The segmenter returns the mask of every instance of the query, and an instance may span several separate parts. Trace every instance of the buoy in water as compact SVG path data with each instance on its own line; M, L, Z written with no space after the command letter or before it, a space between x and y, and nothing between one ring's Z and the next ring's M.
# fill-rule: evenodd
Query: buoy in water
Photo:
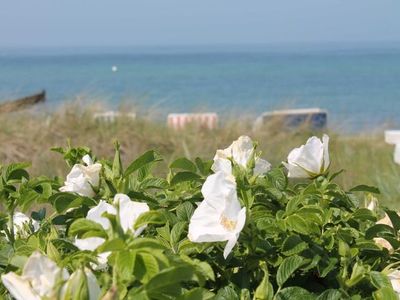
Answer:
M117 66L113 65L115 66L112 66L111 70L113 71L111 72L117 72L118 70Z

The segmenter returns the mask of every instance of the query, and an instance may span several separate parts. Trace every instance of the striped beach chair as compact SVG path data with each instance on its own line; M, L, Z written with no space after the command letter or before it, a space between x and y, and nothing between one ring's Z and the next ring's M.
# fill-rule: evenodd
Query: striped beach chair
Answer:
M189 125L194 125L203 128L209 129L211 130L217 128L218 122L218 115L215 113L173 113L168 115L167 120L167 127L177 130L183 129Z

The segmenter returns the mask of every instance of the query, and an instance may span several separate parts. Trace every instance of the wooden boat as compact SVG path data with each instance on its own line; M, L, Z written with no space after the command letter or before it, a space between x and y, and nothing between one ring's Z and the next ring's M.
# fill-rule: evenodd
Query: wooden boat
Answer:
M22 98L16 100L0 103L0 113L7 113L16 111L27 108L36 104L44 102L46 98L46 93L44 89L43 91L37 94L36 94Z

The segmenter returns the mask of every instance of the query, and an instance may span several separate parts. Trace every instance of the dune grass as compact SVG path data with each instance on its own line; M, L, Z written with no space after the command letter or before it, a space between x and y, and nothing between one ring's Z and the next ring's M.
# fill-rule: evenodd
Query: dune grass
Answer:
M139 113L137 119L121 118L112 123L97 122L93 117L93 111L100 108L91 106L83 106L78 103L70 103L53 112L27 111L0 116L0 162L3 164L23 161L32 162L31 171L33 175L64 176L68 170L60 154L49 151L53 146L66 146L68 138L72 146L89 146L98 157L112 157L114 152L113 141L118 140L121 146L123 160L130 161L140 154L150 149L155 149L165 157L165 165L181 155L193 159L198 156L207 159L212 159L216 149L224 148L241 135L248 135L258 142L264 158L276 165L286 158L291 149L304 143L308 137L315 134L320 136L322 132L313 132L304 128L288 131L275 124L271 124L257 130L252 130L252 118L248 116L240 119L234 116L225 118L219 129L212 131L194 127L179 131L168 129L165 125L165 117L156 122L157 114L149 111ZM384 205L394 208L400 208L400 167L393 162L393 147L384 143L383 130L374 133L342 134L327 131L331 138L330 151L332 159L331 172L346 170L336 180L347 188L360 184L377 186L381 191L379 199ZM125 107L123 111L130 110Z

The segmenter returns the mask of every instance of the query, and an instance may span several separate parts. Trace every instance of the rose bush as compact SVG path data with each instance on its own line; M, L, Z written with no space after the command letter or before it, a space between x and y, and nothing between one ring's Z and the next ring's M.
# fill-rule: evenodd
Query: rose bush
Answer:
M342 189L334 180L341 172L331 173L328 143L329 137L323 136L322 141L315 137L310 138L305 145L293 150L283 164L273 167L264 160L249 137L241 137L226 149L217 151L213 161L180 158L170 163L165 176L155 176L151 168L164 162L156 151L148 151L125 167L121 164L120 147L116 143L114 160L98 159L86 148L57 148L72 169L65 179L40 177L30 178L26 163L1 166L0 197L3 210L0 216L0 251L1 295L7 299L272 299L280 300L287 299L398 299L400 292L400 218L398 213L378 206L378 189L363 185L357 186L348 191Z

